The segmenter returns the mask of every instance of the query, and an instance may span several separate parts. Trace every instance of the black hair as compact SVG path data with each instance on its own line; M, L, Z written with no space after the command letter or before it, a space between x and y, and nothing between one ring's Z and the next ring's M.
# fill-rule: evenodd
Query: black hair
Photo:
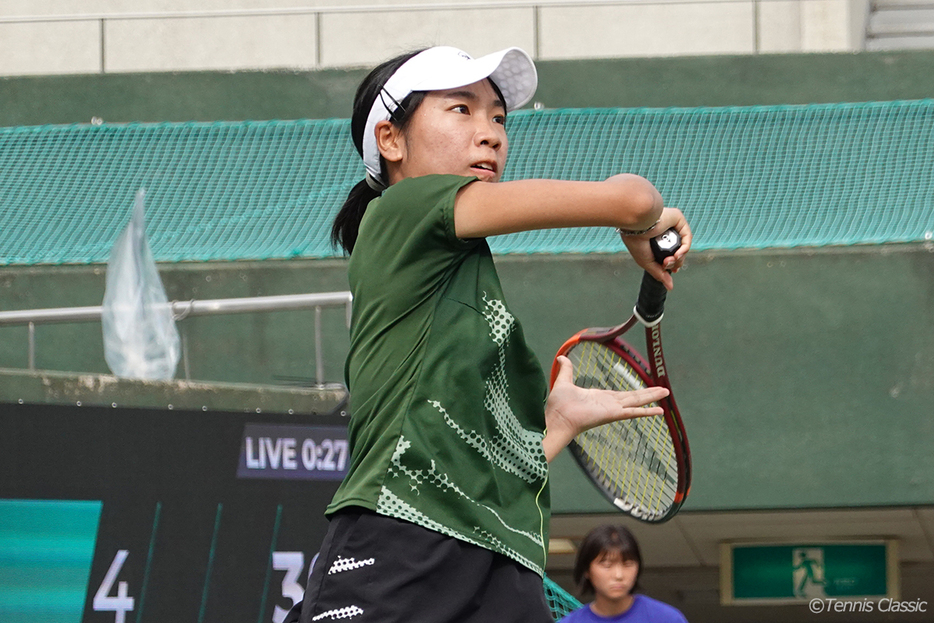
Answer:
M417 50L403 54L384 62L372 70L360 84L355 94L351 124L351 137L358 153L363 156L363 136L367 119L374 102L381 94L386 83L399 68L404 63L423 50ZM342 247L348 255L352 252L357 236L360 223L369 202L379 196L381 192L372 189L364 178L353 187L334 220L331 233L331 240L334 245ZM425 96L425 92L414 92L404 98L390 118L390 122L404 129ZM384 160L380 157L381 176L385 181L388 177Z
M638 566L636 581L630 593L635 592L638 587L638 582L642 569L642 560L638 544L630 531L622 525L601 525L590 531L582 541L578 550L573 571L573 579L581 596L594 593L594 587L587 576L590 566L593 561L614 553L618 553L624 561L629 560L635 561Z

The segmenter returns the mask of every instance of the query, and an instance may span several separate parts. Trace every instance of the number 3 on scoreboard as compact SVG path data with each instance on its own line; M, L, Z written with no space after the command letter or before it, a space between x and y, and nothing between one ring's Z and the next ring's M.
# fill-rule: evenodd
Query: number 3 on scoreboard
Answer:
M304 567L304 553L299 551L277 551L273 553L272 566L274 570L286 572L282 582L282 596L291 600L293 606L303 600L304 588L300 581L300 577ZM289 611L276 605L274 610L272 619L273 623L282 623ZM309 576L313 569L318 556L317 553L312 560L309 569Z
M132 611L135 605L135 599L128 595L128 583L124 581L118 583L116 596L109 596L114 584L128 555L128 550L119 550L94 597L92 606L94 611L115 613L115 623L125 623L126 613Z

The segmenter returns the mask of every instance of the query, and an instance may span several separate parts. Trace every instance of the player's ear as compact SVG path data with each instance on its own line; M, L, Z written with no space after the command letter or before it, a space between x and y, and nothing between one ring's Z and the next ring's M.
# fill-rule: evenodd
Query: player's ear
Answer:
M383 120L376 124L375 129L376 143L381 156L389 163L395 163L401 161L405 153L405 147L404 138L401 129L387 120Z

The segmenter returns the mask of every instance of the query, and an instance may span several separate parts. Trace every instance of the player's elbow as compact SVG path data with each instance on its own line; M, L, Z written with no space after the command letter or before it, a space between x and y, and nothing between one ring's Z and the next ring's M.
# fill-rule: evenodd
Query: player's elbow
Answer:
M660 218L663 208L663 200L658 190L650 183L643 179L644 183L636 194L633 199L633 212L638 215L638 223L644 223L653 224Z
M608 181L614 182L618 187L620 208L617 213L619 220L618 227L626 229L640 230L649 227L657 221L661 214L663 207L663 201L659 192L652 183L640 176L627 174L615 176Z

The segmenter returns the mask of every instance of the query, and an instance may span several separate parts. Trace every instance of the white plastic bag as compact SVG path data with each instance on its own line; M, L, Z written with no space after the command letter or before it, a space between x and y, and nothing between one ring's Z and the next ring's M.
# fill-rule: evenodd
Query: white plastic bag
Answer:
M173 378L180 356L180 341L174 318L150 248L145 233L144 190L137 193L130 221L115 242L108 261L105 294L102 307L102 323L105 359L112 372L119 377L136 379L167 380Z

